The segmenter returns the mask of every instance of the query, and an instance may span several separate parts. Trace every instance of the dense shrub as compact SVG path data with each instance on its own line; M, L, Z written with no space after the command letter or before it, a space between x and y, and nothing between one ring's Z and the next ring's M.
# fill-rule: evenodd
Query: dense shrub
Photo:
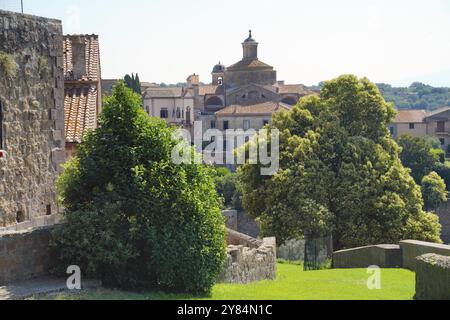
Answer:
M176 142L172 140L172 130L161 120L149 118L140 107L140 97L129 89L121 82L115 88L112 96L105 99L99 128L87 134L75 157L67 165L58 183L62 205L66 208L65 223L56 229L54 244L58 251L59 268L61 272L70 265L79 265L86 276L100 278L106 286L128 289L160 289L178 292L201 293L209 291L222 269L225 256L225 227L212 177L211 169L202 165L174 165L171 160L171 152Z
M447 194L445 182L436 172L431 172L430 174L424 177L421 184L422 192L424 203L426 210L435 210L440 206L447 201Z
M242 192L239 183L238 175L235 173L233 173L226 168L219 168L221 167L215 169L215 181L216 189L223 202L223 207L226 209L242 210Z

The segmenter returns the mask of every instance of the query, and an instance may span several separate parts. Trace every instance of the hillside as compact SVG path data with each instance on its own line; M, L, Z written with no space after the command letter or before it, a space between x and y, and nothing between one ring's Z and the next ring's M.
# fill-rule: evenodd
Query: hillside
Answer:
M385 98L389 102L393 102L398 109L423 109L430 111L445 107L450 107L450 88L438 88L416 82L407 88L396 88L386 84L376 84Z

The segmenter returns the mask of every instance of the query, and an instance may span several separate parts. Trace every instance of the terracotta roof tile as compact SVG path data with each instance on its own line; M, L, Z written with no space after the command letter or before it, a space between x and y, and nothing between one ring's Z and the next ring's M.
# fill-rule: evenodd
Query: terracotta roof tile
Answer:
M89 85L76 88L65 88L65 99L64 103L65 109L65 122L66 142L79 143L82 141L83 136L88 129L95 129L97 125L97 100L98 92L96 86L92 85Z
M222 95L223 93L223 86L213 85L207 85L203 86L200 86L199 89L199 94L200 96L211 95Z
M257 69L268 69L273 70L273 67L257 59L244 59L227 68L227 71L236 71L240 70Z
M99 41L97 35L68 35L64 37L64 75L66 80L72 80L97 81L101 78L100 67L100 62ZM86 69L83 75L80 77L75 78L74 73L74 60L78 58L73 56L73 41L80 41L84 42L86 51L85 58Z
M399 110L397 114L395 123L422 123L427 115L425 111L423 110Z
M100 60L98 35L69 35L64 37L64 64L65 86L64 108L65 110L65 127L66 141L70 143L80 143L87 129L95 129L97 126L97 119L98 107L101 101L100 92L101 81ZM74 65L80 57L84 57L85 72L81 75L74 75ZM74 55L74 41L85 45L85 55Z
M232 105L221 110L215 113L218 116L241 116L262 115L270 115L274 113L279 112L283 110L287 111L290 110L290 107L282 103L272 102L267 102L263 103L250 105Z

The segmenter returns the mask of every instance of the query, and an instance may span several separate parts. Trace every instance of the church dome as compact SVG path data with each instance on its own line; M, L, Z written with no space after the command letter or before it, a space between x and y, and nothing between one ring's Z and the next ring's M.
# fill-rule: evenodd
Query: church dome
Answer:
M252 43L256 42L254 38L253 40L252 33L252 32L250 29L249 33L249 37L243 42L246 43L250 43L254 42Z
M222 73L224 72L226 67L224 66L226 65L224 65L219 62L218 64L214 66L213 71L213 73Z

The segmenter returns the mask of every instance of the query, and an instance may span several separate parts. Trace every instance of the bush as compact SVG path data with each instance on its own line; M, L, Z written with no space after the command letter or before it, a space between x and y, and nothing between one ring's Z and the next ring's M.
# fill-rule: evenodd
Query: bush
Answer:
M446 186L444 181L436 172L432 172L423 178L421 186L422 186L422 193L424 201L425 209L428 210L435 210L440 206L447 201L447 197Z
M101 279L106 286L124 289L157 289L191 293L205 293L209 291L222 270L226 252L224 219L221 214L218 198L214 188L211 169L202 165L174 165L171 160L171 152L176 142L172 140L173 129L168 128L164 121L149 118L140 107L140 98L121 82L115 88L112 96L106 98L99 128L87 134L76 155L67 165L58 182L58 187L62 205L66 208L65 223L56 229L53 244L57 250L59 267L55 272L62 272L70 265L79 265L84 275Z

